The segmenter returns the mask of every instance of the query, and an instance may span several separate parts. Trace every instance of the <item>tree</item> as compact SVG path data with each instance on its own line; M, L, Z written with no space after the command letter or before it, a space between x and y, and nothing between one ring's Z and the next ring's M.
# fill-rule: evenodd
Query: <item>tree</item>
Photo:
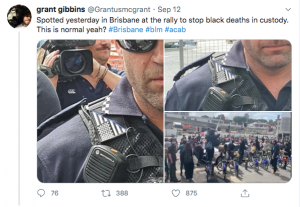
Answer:
M247 118L242 116L235 116L233 119L234 122L239 124L240 126L243 122L244 124L247 120Z
M217 116L217 119L220 119L220 117L222 121L225 117L224 114L221 114Z
M270 119L268 122L269 125L275 126L276 125L276 121L275 123L274 121Z

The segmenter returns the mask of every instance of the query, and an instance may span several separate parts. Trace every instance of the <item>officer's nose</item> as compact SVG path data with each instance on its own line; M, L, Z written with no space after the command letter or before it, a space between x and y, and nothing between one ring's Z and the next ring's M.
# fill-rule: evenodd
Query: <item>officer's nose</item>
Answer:
M163 66L164 62L164 55L163 40L158 40L157 45L155 47L153 52L152 61L158 64Z

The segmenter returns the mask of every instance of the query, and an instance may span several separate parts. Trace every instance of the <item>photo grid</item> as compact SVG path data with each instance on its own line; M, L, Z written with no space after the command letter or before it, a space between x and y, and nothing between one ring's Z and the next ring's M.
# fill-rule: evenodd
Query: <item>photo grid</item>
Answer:
M291 82L291 43L286 40L165 40L165 129L164 133L165 145L165 183L286 183L290 181L292 173L292 158L291 154L292 135Z
M291 179L292 165L291 146L292 142L291 75L291 43L286 40L234 40L40 40L37 45L37 115L37 176L39 181L45 183L286 183Z
M163 82L164 53L163 40L41 40L37 47L38 106L37 163L37 179L43 183L163 183L163 126Z

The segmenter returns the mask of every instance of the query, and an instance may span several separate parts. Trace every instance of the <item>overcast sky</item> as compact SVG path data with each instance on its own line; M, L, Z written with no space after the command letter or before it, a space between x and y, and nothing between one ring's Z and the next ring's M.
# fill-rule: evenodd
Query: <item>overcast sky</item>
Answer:
M284 113L290 116L290 112L246 112L248 113L250 118L255 119L264 119L268 120L272 119L273 120L277 119L277 117L279 114L281 118L281 114ZM206 115L210 117L214 116L215 117L223 113L227 120L228 119L232 120L234 116L244 116L245 112L207 112L190 112L190 115L193 116L202 117L200 116Z

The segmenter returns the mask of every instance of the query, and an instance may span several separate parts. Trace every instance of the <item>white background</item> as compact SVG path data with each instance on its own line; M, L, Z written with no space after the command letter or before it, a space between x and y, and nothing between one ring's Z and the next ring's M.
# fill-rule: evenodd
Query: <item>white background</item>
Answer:
M252 0L248 1L224 1L220 0L208 1L174 1L170 2L156 1L150 1L143 3L139 1L126 1L122 3L113 1L91 1L87 3L83 1L53 1L33 3L16 1L4 2L1 8L1 76L1 117L0 174L0 206L68 206L172 206L177 205L244 206L299 206L299 2L295 0L275 1ZM293 111L293 176L290 182L283 184L41 184L36 177L36 87L36 43L42 39L124 39L128 38L149 39L287 39L292 43ZM286 17L289 21L288 25L276 24L182 24L151 25L164 28L165 26L176 27L185 26L187 33L145 33L141 34L123 33L101 33L89 35L84 34L42 33L37 32L36 17L79 17L124 16L120 13L111 14L95 13L71 13L57 14L53 13L35 14L36 7L48 7L74 6L81 7L97 6L106 7L147 7L156 8L160 6L166 7L181 6L181 13L173 13L165 14L156 12L135 14L127 13L127 17L177 17L181 16L187 18L194 17L203 18L207 16L218 17L274 17ZM33 18L29 27L18 34L18 31L10 27L6 20L7 11L14 4L24 4L31 10ZM115 190L129 190L129 197L115 197ZM197 190L198 197L185 197L185 190ZM109 189L113 195L109 198L103 198L100 192ZM171 193L171 189L181 189L180 197L174 198ZM18 66L18 35L20 35L20 72ZM250 194L250 198L241 198L240 195L245 188ZM36 192L41 188L47 192L41 199ZM145 27L151 23L138 25L129 24L130 27ZM51 190L59 190L59 196L51 196ZM98 27L98 25L89 24L85 27ZM116 26L125 26L120 24L112 24ZM284 8L292 8L289 12ZM54 25L58 27L63 25Z

